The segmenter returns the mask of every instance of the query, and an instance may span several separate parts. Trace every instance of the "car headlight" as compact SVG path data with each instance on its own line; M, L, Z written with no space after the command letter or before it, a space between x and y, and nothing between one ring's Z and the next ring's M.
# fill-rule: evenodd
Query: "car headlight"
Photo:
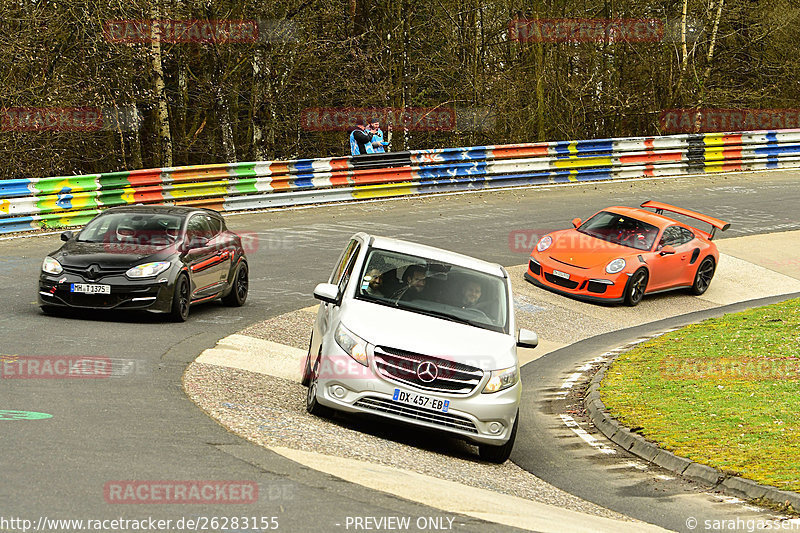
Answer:
M511 367L499 370L495 370L491 372L491 376L484 388L482 392L485 393L494 393L510 387L517 383L519 379L519 373L518 366L516 365Z
M151 262L135 266L129 269L125 274L128 278L146 278L153 277L167 270L171 265L171 263L166 261L162 261L158 262Z
M624 269L626 265L625 260L621 258L617 258L607 264L605 270L609 274L614 274L618 273Z
M62 273L63 269L61 264L57 260L50 256L44 258L42 265L42 271L52 275L57 275Z
M356 335L340 324L336 330L334 336L336 343L356 361L365 366L368 364L367 359L366 347L367 343Z
M543 252L551 246L552 242L552 236L546 235L539 240L537 244L536 248L538 252Z

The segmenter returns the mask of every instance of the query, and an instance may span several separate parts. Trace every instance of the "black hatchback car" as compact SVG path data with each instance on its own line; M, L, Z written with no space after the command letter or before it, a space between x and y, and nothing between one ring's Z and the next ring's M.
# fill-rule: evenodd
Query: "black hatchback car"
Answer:
M229 306L242 306L248 295L248 265L240 236L226 228L225 222L218 212L207 209L184 207L135 205L108 209L94 218L78 233L67 231L61 234L63 246L44 259L40 276L38 302L45 313L62 307L100 309L141 310L170 314L176 321L186 321L190 305L219 298Z

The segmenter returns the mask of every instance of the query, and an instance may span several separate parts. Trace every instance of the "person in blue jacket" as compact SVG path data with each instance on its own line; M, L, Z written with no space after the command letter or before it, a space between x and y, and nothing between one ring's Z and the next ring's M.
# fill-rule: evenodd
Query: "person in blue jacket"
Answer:
M372 142L372 132L367 131L364 119L358 118L356 121L356 128L352 130L349 137L351 150L351 155L356 156L370 153L374 153Z
M371 118L369 125L369 132L372 133L371 143L375 153L385 153L385 148L389 143L384 141L384 135L380 127L379 120L376 118Z

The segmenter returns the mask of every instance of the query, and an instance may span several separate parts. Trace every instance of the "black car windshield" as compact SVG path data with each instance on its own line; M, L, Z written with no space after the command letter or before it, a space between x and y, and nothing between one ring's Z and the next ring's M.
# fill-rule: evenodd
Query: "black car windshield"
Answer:
M658 234L658 227L633 218L606 211L601 211L582 224L576 231L613 243L641 250L650 250Z
M356 292L356 298L366 300L452 321L463 323L482 328L507 333L509 316L507 288L504 278L468 268L426 258L373 248L369 252Z
M178 216L168 214L121 212L103 214L90 221L80 233L76 240L83 242L94 242L156 246L166 246L172 244L178 239L183 219Z

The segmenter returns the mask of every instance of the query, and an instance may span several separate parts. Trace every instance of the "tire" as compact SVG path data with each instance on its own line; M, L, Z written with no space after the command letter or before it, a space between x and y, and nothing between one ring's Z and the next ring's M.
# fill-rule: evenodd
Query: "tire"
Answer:
M306 400L306 408L307 412L313 415L324 418L328 418L333 415L333 410L320 404L317 400L316 396L321 356L318 356L310 376Z
M518 410L515 419L509 439L505 444L499 446L484 444L479 445L479 456L485 461L498 464L502 464L509 458L513 448L516 437L519 421L519 412Z
M247 263L241 262L235 271L233 276L231 289L229 293L221 299L224 305L232 307L238 307L243 306L247 298L249 287L249 276Z
M703 260L698 267L693 284L690 290L693 295L701 295L706 292L715 273L715 260L710 256L703 259Z
M647 270L643 269L639 269L630 277L625 287L624 302L626 306L635 306L640 303L644 296L649 278Z
M301 385L308 387L310 383L311 375L310 363L311 357L311 348L313 344L313 331L309 344L308 352L304 362L301 380Z
M173 320L177 322L185 322L189 316L190 298L190 289L188 277L184 274L180 274L177 279L174 286L171 310L170 315Z

